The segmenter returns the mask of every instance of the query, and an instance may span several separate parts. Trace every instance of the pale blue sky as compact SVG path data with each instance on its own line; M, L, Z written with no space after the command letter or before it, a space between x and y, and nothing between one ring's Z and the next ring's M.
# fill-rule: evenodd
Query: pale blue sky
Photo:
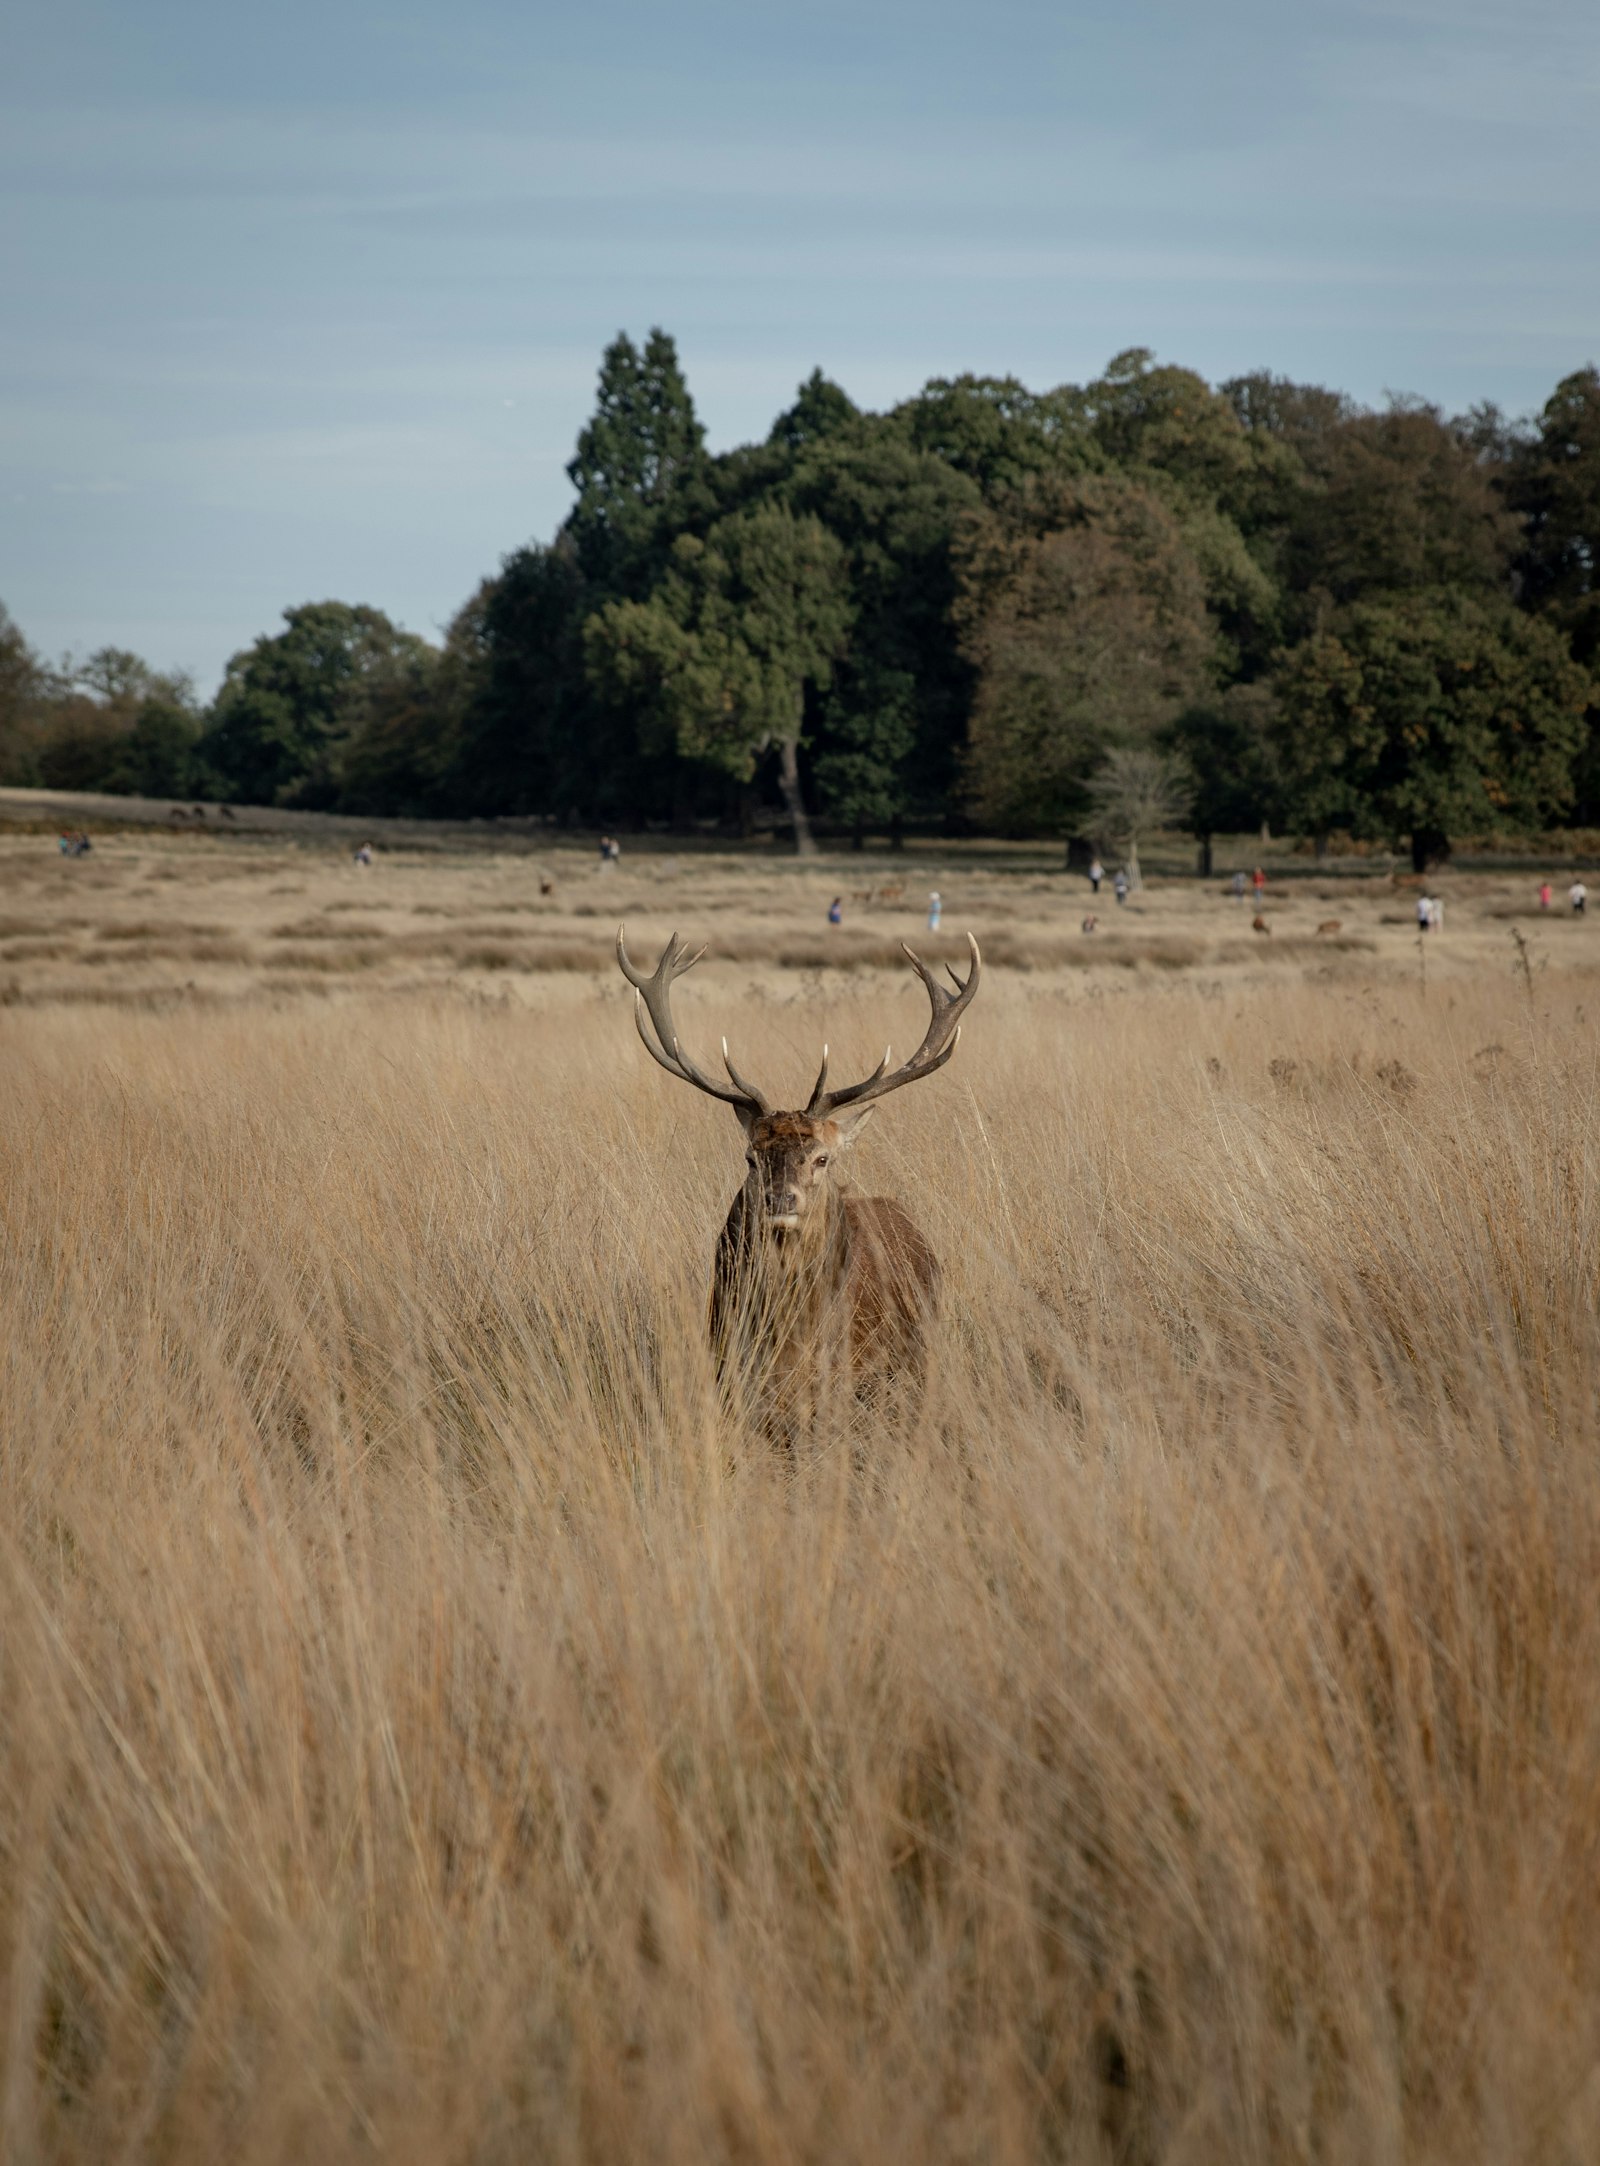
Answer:
M600 350L618 329L672 331L714 448L760 435L818 363L864 405L890 404L936 373L1014 373L1037 388L1092 377L1118 349L1143 344L1216 380L1259 366L1378 400L1390 389L1526 412L1600 349L1600 11L1588 0L1524 0L1522 7L1275 0L1077 5L818 0L803 10L721 0L594 0L586 7L289 0L247 8L212 0L13 0L0 80L0 597L42 650L124 644L212 686L226 658L303 599L364 601L433 636L507 549L554 531L570 498L563 467L591 403Z

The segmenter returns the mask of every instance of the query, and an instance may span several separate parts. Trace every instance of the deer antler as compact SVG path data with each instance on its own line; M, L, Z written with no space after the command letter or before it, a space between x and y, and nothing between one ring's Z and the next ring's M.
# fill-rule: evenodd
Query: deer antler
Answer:
M728 1089L703 1073L681 1047L670 1011L671 983L694 966L706 952L703 948L689 955L674 931L662 952L654 973L648 976L632 962L625 949L624 928L619 926L616 944L618 963L636 993L635 1020L641 1040L652 1057L668 1072L713 1097L759 1117L772 1111L766 1098L738 1074L728 1056L727 1043L723 1041L723 1060L734 1088ZM646 1026L647 1014L655 1035L654 1040Z
M946 990L922 960L903 942L902 947L928 993L932 1012L925 1038L914 1055L893 1072L885 1073L890 1055L888 1049L876 1069L860 1083L830 1092L826 1087L828 1057L826 1049L806 1114L822 1118L847 1105L860 1105L938 1070L953 1056L960 1034L960 1017L973 998L979 981L981 961L977 940L969 933L971 964L965 982L948 968L954 991Z

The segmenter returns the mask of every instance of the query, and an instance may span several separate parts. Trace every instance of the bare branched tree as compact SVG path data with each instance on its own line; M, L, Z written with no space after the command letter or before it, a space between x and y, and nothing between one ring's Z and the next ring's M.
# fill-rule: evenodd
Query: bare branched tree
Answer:
M1189 811L1193 792L1192 780L1182 760L1147 748L1121 747L1110 750L1091 782L1089 792L1097 823L1124 854L1131 885L1140 886L1139 846L1142 839L1159 830L1180 824Z

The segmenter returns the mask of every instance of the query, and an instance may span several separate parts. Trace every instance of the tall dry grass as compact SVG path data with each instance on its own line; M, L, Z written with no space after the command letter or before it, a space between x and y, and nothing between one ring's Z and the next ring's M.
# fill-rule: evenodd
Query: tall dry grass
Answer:
M1138 2160L1592 2160L1600 2144L1600 1579L1595 1058L1570 986L1484 983L1451 996L1273 987L1208 1001L1180 988L1076 1007L995 971L953 1068L882 1110L858 1174L915 1200L949 1267L941 1387L922 1433L827 1440L798 1467L777 1465L719 1404L699 1336L707 1252L740 1164L733 1123L649 1066L615 997L561 1017L413 1001L160 1017L41 1007L8 1018L0 1558L0 2150L6 2160ZM776 1089L808 1072L822 1017L773 1000L727 1018L709 969L682 1001ZM858 983L826 1019L839 1070L914 1017L911 989Z

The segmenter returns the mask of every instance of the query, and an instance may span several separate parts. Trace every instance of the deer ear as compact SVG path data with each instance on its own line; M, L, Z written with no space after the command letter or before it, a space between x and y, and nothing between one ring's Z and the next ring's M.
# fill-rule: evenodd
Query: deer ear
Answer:
M752 1137L755 1124L760 1116L754 1108L741 1102L732 1106L747 1141Z
M850 1148L877 1110L875 1103L869 1103L857 1109L837 1112L831 1117L840 1132L836 1149L843 1150Z

